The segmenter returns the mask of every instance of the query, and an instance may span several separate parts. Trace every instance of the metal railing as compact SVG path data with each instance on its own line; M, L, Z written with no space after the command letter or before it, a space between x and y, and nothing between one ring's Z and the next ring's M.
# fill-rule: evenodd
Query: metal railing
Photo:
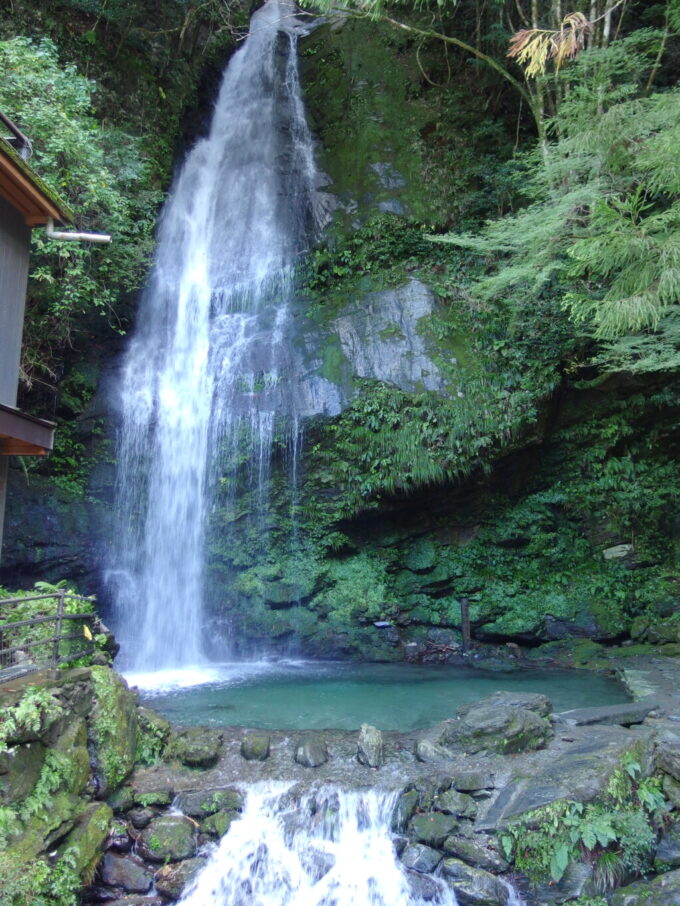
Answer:
M97 615L90 611L85 612L81 604L91 604L94 598L79 596L65 590L58 590L54 592L11 598L0 598L0 682L27 673L47 668L55 668L90 656L96 649L94 638ZM46 602L44 607L38 607L38 611L49 611L23 620L8 621L5 617L9 610L25 604L35 605L41 601Z

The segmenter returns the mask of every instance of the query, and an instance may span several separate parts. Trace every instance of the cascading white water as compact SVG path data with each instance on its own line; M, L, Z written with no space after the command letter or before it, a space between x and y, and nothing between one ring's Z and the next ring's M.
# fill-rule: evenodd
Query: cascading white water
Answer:
M433 880L426 899L412 883L396 857L389 829L396 794L373 790L349 791L323 788L295 803L281 784L261 784L249 789L243 816L232 825L207 865L181 900L182 906L424 906L425 902L438 906L456 906L456 896L444 882Z
M296 393L289 363L287 333L294 261L314 227L313 201L315 173L311 139L306 125L297 70L296 43L300 25L288 0L270 0L254 14L248 39L228 63L208 136L195 145L181 168L161 218L155 267L141 306L139 323L127 354L118 389L122 420L117 507L121 521L109 575L116 604L116 630L122 644L124 670L147 672L190 667L205 658L201 627L206 519L218 458L245 453L252 461L252 482L265 496L273 431L283 416L297 429Z

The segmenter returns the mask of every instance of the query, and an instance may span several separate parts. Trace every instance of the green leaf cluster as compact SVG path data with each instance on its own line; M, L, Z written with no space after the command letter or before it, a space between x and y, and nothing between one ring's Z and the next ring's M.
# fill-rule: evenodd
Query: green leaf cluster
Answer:
M661 779L644 775L633 753L629 753L613 773L602 796L590 804L564 799L530 813L519 822L511 825L501 838L506 855L514 860L515 866L536 881L549 879L558 883L572 860L585 861L593 865L597 887L603 892L617 886L627 874L641 873L649 866L656 835L668 807L661 789Z
M521 312L531 305L546 314L556 301L569 315L576 331L599 341L598 363L636 371L675 369L680 364L678 320L680 297L680 195L674 151L680 137L680 91L675 87L647 96L642 89L643 77L652 64L662 36L653 30L639 29L626 39L584 53L569 74L557 115L549 124L549 140L525 159L519 174L530 204L516 214L490 222L482 233L432 238L472 250L484 258L488 273L473 284L473 297L487 304L499 299Z
M85 243L65 243L47 239L44 234L34 230L31 278L27 308L26 353L23 364L25 381L54 375L57 353L74 342L74 332L82 332L93 312L98 312L118 328L117 313L121 296L138 288L143 280L153 245L153 228L162 193L152 182L153 171L139 138L112 124L102 125L93 108L94 83L78 72L74 64L61 64L56 45L47 37L37 42L22 37L0 42L0 67L5 74L0 85L0 106L32 139L34 152L31 162L34 168L66 199L75 212L79 229L111 233L113 240L110 246L93 247Z

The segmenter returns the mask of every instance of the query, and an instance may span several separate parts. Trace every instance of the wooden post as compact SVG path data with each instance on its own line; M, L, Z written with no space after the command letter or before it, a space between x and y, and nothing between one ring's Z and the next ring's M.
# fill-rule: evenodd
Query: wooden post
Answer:
M463 650L468 650L471 645L471 637L469 611L469 602L467 597L463 597L460 602L461 616L461 630L462 634Z
M64 603L65 591L61 590L58 595L58 600L57 613L53 646L53 666L58 668L59 658L59 644L61 639L63 619L64 609Z

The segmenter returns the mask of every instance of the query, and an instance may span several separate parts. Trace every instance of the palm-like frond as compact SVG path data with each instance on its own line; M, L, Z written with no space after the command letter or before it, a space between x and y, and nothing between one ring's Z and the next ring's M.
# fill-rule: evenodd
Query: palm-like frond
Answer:
M566 60L576 58L584 48L586 39L592 30L592 25L582 12L573 12L565 16L557 30L532 28L519 30L510 40L510 49L506 55L525 67L526 74L530 77L536 77L544 74L549 61L553 61L558 71Z

